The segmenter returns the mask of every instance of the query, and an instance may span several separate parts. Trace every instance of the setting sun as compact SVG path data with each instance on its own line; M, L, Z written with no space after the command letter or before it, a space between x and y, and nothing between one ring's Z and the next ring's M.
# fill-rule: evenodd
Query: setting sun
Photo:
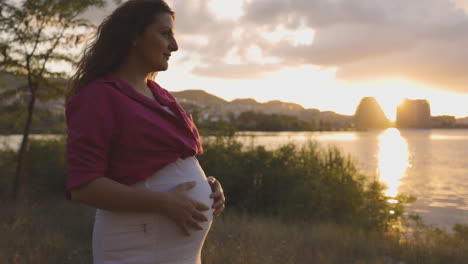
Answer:
M423 98L428 95L421 91L420 85L403 80L381 80L369 84L369 88L367 89L372 89L371 96L375 97L381 105L382 109L388 118L392 121L396 121L396 114L397 106L406 98L412 99Z

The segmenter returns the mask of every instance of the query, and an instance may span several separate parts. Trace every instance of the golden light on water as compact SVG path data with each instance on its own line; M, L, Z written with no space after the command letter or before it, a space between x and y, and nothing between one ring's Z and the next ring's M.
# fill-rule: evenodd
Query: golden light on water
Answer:
M317 136L316 139L321 140L331 140L350 141L357 140L358 137L356 133L351 133L339 132L341 133L326 134Z
M379 138L379 154L378 161L379 163L378 168L380 177L380 181L384 182L387 186L386 195L392 197L396 197L398 193L398 188L400 184L400 179L406 175L406 171L409 166L409 159L407 142L402 138L398 130L394 128L390 128L383 133Z

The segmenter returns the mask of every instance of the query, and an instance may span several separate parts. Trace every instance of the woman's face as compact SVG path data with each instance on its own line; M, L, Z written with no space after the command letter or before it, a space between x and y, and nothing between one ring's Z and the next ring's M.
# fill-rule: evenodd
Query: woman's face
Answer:
M157 15L155 22L151 24L145 29L144 33L135 40L132 52L135 56L141 66L147 70L152 72L168 70L168 61L171 55L171 53L178 50L178 46L174 36L174 21L171 15L167 13L162 13Z

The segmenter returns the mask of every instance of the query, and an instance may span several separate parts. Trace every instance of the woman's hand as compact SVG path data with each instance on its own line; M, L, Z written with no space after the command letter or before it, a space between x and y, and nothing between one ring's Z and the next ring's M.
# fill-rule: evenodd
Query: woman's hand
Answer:
M190 229L200 230L204 229L200 226L199 222L204 222L209 220L206 217L201 211L205 211L209 209L207 205L191 199L185 194L186 191L192 189L196 184L196 182L187 182L178 185L169 191L167 192L168 198L166 212L169 217L179 226L184 234L188 236L190 235Z
M221 213L225 207L225 199L224 192L221 185L218 180L216 180L213 176L209 176L207 179L212 190L212 194L209 196L214 199L213 206L214 212L213 210L213 215L216 219Z

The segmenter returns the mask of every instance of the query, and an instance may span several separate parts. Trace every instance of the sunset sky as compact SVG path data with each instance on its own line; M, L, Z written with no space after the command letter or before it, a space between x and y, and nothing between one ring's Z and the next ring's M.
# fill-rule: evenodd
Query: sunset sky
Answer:
M298 103L307 108L317 108L323 111L330 110L338 113L352 115L361 98L365 96L375 96L389 118L394 119L396 107L404 98L430 100L433 115L453 115L459 117L468 116L468 0L254 0L166 0L176 13L176 36L180 49L171 56L169 71L158 74L157 81L169 91L201 89L227 100L250 97L260 102L275 100ZM86 14L97 23L115 7L110 5L102 10L95 10Z

